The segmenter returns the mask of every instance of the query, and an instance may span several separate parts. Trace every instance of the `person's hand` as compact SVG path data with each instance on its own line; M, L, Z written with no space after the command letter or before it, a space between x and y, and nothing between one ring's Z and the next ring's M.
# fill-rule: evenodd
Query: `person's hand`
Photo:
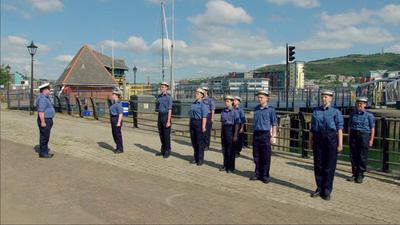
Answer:
M171 126L170 122L167 122L166 124L166 128L169 128Z
M373 139L369 141L369 147L372 147L373 145Z
M236 134L233 138L234 143L236 140L237 142L237 138Z
M45 122L41 122L41 127L46 127L46 123Z
M116 127L120 127L121 125L122 124L118 123L117 122Z
M271 136L270 141L270 143L273 143L275 139L275 138Z
M343 147L342 146L338 146L337 148L337 152L341 152L343 149Z
M206 128L204 127L202 127L202 132L205 133L206 132Z
M312 141L309 141L309 147L312 151L313 150Z

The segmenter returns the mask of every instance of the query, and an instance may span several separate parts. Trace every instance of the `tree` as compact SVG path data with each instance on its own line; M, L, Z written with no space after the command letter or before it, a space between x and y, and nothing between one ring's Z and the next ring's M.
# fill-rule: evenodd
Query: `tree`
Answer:
M2 64L0 68L0 85L4 85L4 89L7 89L7 85L10 83L11 84L13 82L12 77L12 73L8 74L5 68L7 66L4 64Z

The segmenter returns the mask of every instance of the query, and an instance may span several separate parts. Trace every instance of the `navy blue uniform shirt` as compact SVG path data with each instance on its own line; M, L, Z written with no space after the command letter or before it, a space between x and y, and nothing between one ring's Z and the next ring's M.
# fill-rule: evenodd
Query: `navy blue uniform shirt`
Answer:
M335 131L341 129L343 129L344 123L343 117L341 112L337 109L329 105L325 110L322 106L315 109L314 110L312 115L310 132L318 132Z
M277 124L277 116L274 108L270 106L269 107L268 104L264 107L266 108L261 109L261 105L256 106L254 109L253 129L253 130L258 131L269 131L271 130L271 126L276 126Z
M206 118L208 113L208 108L203 102L203 100L197 101L197 100L193 103L192 103L190 111L190 118L195 119L199 119Z
M171 96L167 93L165 94L160 94L158 97L159 106L158 107L158 112L161 113L168 113L169 108L170 109L172 110L172 103L173 101Z
M215 109L215 104L214 100L207 95L203 100L204 104L206 105L208 109L208 113L211 113L211 110L215 110L216 108Z
M239 112L239 116L240 122L238 123L245 123L245 114L243 109L239 106L236 108L234 109L236 110Z
M238 111L234 109L233 105L229 111L227 108L226 108L221 111L221 121L223 125L232 125L240 123L240 120Z
M109 111L110 115L115 116L117 116L119 114L123 114L123 109L122 104L120 100L116 100L110 107Z
M373 114L364 109L361 113L358 113L358 110L355 110L350 114L349 119L349 125L352 130L357 130L367 132L371 132L371 128L375 127L375 118Z
M40 112L44 112L44 117L47 118L53 118L55 114L55 110L49 98L49 96L44 94L45 93L40 93L37 98L36 107L37 105L37 111Z

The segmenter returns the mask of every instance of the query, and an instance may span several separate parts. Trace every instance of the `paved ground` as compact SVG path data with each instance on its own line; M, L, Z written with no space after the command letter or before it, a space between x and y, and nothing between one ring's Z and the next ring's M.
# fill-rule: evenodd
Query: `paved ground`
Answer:
M218 171L222 161L219 143L213 143L211 150L205 153L205 163L202 167L189 164L193 152L188 138L173 135L171 158L165 159L154 156L160 147L158 134L150 129L134 129L125 124L123 131L125 153L116 155L110 150L114 147L109 122L104 119L97 121L92 118L81 118L56 113L49 146L55 155L52 159L40 159L37 154L39 135L35 116L29 116L29 112L7 110L2 103L1 118L1 224L55 224L59 223L88 224L179 223L192 224L214 223L244 224L282 223L341 224L373 224L400 223L400 174L398 170L390 174L377 172L375 168L369 168L363 185L345 181L350 172L350 165L339 161L331 201L325 201L320 198L313 199L308 196L315 188L312 159L301 159L299 155L283 152L274 152L272 159L271 174L271 183L267 184L247 179L253 175L254 166L251 155L251 149L244 149L242 158L237 159L237 171L234 175Z

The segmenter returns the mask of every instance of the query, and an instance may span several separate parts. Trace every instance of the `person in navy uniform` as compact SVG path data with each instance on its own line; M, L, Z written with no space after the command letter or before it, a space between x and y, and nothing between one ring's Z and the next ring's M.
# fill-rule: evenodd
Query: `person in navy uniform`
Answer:
M240 153L243 147L244 135L245 116L244 110L240 107L241 99L240 97L236 96L234 98L234 107L239 113L240 124L237 136L237 141L234 142L235 152L235 156L236 158L240 156Z
M157 102L158 100L158 129L161 142L161 152L156 154L156 156L163 156L163 158L167 158L170 156L171 150L171 141L170 137L171 129L171 122L172 106L173 100L171 96L167 93L169 87L169 83L165 82L161 82L161 93L158 97Z
M309 141L310 149L313 150L314 166L314 172L317 188L310 196L315 197L321 196L325 200L330 200L337 161L338 154L343 148L343 131L344 122L343 117L340 111L330 105L333 97L333 91L327 90L321 92L321 99L322 105L314 110L312 115L310 132L309 135Z
M221 111L221 140L223 159L223 165L220 169L220 171L225 171L228 173L233 173L235 169L235 149L233 143L237 141L238 128L240 122L239 115L238 111L234 109L233 104L234 106L234 97L229 95L225 97L225 102L226 108Z
M123 108L121 101L119 99L121 94L121 90L119 88L115 88L112 92L112 98L111 96L112 104L109 110L111 125L113 138L115 143L116 143L116 150L113 152L116 154L123 153L124 151L123 146L123 142L121 130L122 126Z
M38 113L37 123L39 128L40 134L40 143L39 141L40 146L39 155L40 158L53 158L54 154L49 153L48 145L50 137L51 129L53 125L53 119L55 115L55 110L49 98L50 90L50 84L46 83L38 87L40 93L37 98L36 105Z
M206 131L204 137L205 138L204 143L206 148L209 149L210 144L210 140L211 136L212 125L214 121L215 107L215 103L213 99L208 95L209 89L208 87L203 86L202 88L205 92L203 99L204 104L208 106L207 122L206 127Z
M206 127L208 108L203 102L202 98L203 98L205 94L204 90L200 88L196 90L196 96L195 94L196 101L191 105L189 122L191 142L194 149L194 159L189 163L193 164L195 163L199 166L203 165L204 159L204 147L205 149L204 140L204 134L206 131Z
M274 139L276 132L277 120L277 116L274 108L267 104L269 97L269 92L264 90L258 91L258 100L260 104L254 108L253 131L254 129L253 138L253 156L255 164L255 176L249 179L252 180L260 180L264 183L269 183L270 173L269 175L271 155L272 153L271 145L274 141Z
M375 119L374 115L366 110L365 109L368 99L364 97L357 97L356 100L356 109L351 113L349 117L348 130L349 135L348 140L350 147L350 156L352 168L352 177L347 180L350 181L354 181L357 183L362 183L364 178L364 173L366 170L369 146L370 148L373 144L375 132Z

